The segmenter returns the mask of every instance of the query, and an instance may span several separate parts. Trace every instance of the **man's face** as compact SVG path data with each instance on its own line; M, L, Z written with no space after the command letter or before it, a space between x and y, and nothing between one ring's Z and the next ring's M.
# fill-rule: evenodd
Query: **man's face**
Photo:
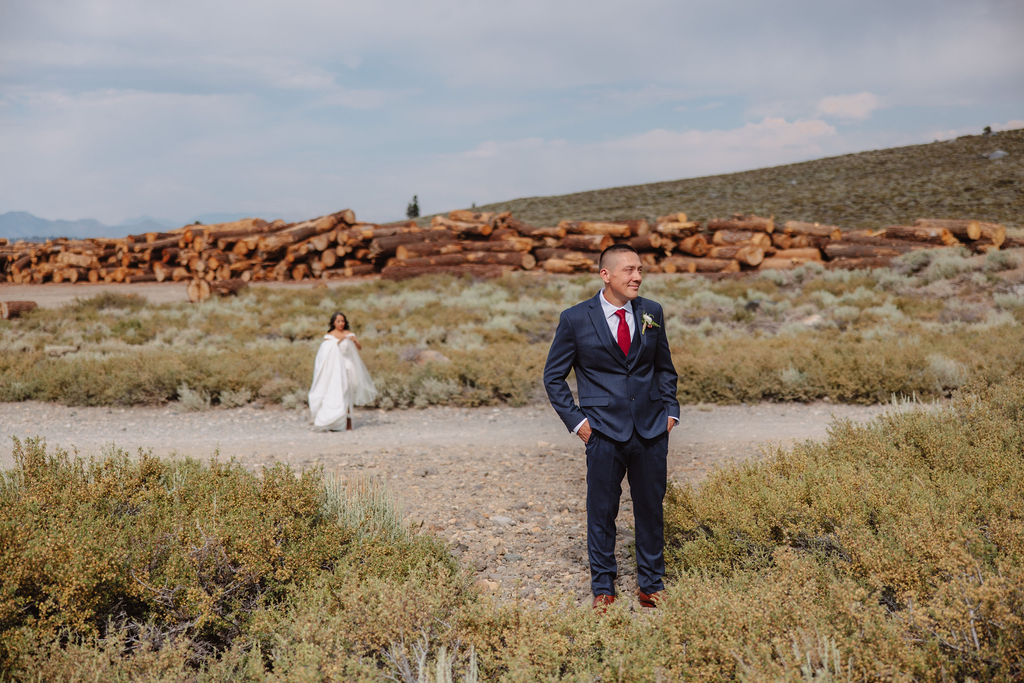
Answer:
M612 253L607 255L605 266L600 273L605 285L606 292L610 294L609 300L615 303L619 301L631 301L639 295L639 290L642 280L642 265L638 254L626 251Z

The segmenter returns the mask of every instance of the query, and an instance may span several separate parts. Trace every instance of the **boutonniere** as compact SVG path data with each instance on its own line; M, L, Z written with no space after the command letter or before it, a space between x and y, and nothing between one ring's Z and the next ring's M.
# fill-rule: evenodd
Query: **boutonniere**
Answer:
M660 324L656 323L649 313L644 312L641 316L642 325L641 328L641 334L643 335L648 328L660 328Z

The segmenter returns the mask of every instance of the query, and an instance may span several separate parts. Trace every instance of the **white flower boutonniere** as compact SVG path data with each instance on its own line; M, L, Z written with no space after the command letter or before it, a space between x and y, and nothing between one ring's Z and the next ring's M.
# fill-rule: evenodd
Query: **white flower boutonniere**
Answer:
M648 328L660 328L660 324L656 323L653 319L649 313L644 312L641 316L642 325L641 328L641 334L644 334Z

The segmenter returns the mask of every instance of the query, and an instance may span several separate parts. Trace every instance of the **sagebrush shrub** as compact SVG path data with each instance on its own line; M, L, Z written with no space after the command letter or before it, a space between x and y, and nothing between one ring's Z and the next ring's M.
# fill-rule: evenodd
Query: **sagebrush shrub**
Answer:
M61 309L39 309L20 319L0 322L0 400L46 400L75 405L160 404L175 400L182 384L224 406L239 402L248 390L257 402L296 405L309 386L316 349L331 311L345 310L364 346L363 358L381 390L376 406L385 408L443 404L474 405L541 400L539 374L562 308L595 294L600 282L592 276L568 278L523 272L483 283L450 277L345 284L334 289L280 290L258 287L205 306L147 304L139 297L86 299ZM643 293L665 305L665 326L681 376L679 398L690 403L828 399L861 402L885 401L893 392L939 397L949 389L928 370L927 355L936 353L964 366L969 377L993 378L1011 373L1024 362L1024 338L1017 323L1024 311L989 270L998 260L922 251L897 262L894 270L826 271L812 267L712 281L685 275L646 276ZM967 274L933 281L911 272L945 262ZM778 374L791 365L807 377L798 392ZM452 364L416 362L424 350L450 358ZM53 345L78 348L58 357L46 353ZM922 339L917 351L900 340ZM768 372L750 368L754 357Z
M778 452L763 464L743 466L712 477L700 490L672 488L666 506L670 564L676 572L710 574L732 582L748 576L782 579L778 567L783 555L809 558L810 568L826 582L827 589L859 604L860 618L894 639L887 646L906 670L929 679L943 669L962 676L1011 680L1024 674L1024 661L1015 653L1024 652L1024 515L1024 380L1015 378L1002 385L972 387L947 408L892 414L866 427L843 423L832 426L827 443L798 445L792 452ZM820 633L831 632L846 667L870 676L878 652L864 646L852 620L837 633L835 625ZM827 595L819 589L808 596L815 604Z
M195 390L183 383L177 388L177 400L180 405L187 410L194 411L206 410L211 406L211 397L209 392L201 389Z
M66 646L103 649L116 642L127 660L155 649L171 653L178 666L203 667L239 644L248 650L258 644L271 659L276 631L263 632L275 609L305 608L304 590L319 592L333 600L334 591L348 591L347 601L366 601L365 581L383 593L430 574L447 586L448 600L461 595L453 562L431 539L411 539L383 499L372 488L325 483L319 470L297 474L282 465L266 468L257 476L232 463L168 462L141 452L133 459L121 450L87 462L33 440L14 443L15 468L0 476L0 670L25 672L42 657L50 659ZM405 622L397 620L387 632L408 638L433 617L429 610Z
M604 616L556 597L545 607L493 602L468 593L464 576L436 539L408 536L381 485L371 480L324 479L317 470L298 476L280 465L253 475L232 464L174 463L116 453L88 463L34 441L15 444L17 468L0 477L0 662L9 678L47 680L375 680L432 674L443 680L479 675L481 680L941 680L1015 681L1024 676L1024 461L1024 378L968 386L946 407L893 413L866 425L834 423L827 439L716 472L698 489L673 485L666 500L668 589L657 611L638 618L623 598Z

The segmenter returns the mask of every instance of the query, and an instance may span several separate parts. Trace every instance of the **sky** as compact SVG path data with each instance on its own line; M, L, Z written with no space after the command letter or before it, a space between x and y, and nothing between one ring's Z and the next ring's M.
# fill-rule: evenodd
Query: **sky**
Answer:
M1024 3L1019 0L773 0L428 0L173 0L0 0L0 211L27 211L48 219L94 218L112 224L144 215L184 223L196 215L221 212L297 221L351 207L362 221L400 220L414 194L424 214L517 198L712 175L971 134L1024 127Z

